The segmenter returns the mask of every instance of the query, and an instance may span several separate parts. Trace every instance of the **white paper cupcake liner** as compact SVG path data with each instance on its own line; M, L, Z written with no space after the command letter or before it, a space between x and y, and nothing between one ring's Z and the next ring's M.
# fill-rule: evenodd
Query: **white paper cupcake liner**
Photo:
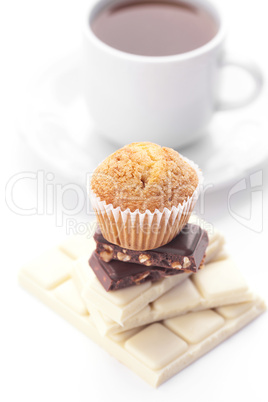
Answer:
M147 210L142 213L137 209L132 213L129 208L122 211L120 207L114 208L112 204L107 204L103 201L90 190L90 197L92 205L97 217L103 236L110 242L127 249L138 250L147 250L156 248L168 243L180 232L188 221L200 193L200 189L203 182L203 176L201 171L195 163L180 155L196 172L198 176L198 184L192 196L176 207L174 206L170 209L164 208L162 212L157 209L153 212Z

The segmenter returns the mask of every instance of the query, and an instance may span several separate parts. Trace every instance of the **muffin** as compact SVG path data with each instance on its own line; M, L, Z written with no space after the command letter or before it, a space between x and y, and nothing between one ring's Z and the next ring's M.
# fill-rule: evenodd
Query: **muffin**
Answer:
M196 165L180 155L173 149L164 147L148 142L141 142L124 146L108 157L95 169L91 181L91 199L103 236L110 242L129 249L138 250L146 250L155 248L165 244L172 240L184 226L188 220L198 197L201 178L201 173Z

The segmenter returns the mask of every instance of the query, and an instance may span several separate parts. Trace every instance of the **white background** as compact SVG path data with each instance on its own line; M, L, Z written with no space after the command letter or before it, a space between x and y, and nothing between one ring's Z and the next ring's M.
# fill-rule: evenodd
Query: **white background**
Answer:
M128 401L141 400L160 401L164 400L203 401L267 401L267 338L268 334L267 313L242 331L156 390L152 389L134 374L110 357L106 353L32 297L18 287L17 278L19 267L39 253L62 240L65 235L65 228L55 226L55 217L43 215L29 217L16 215L6 207L1 196L2 260L0 287L1 308L0 357L1 376L0 397L1 401L94 401L105 400ZM30 169L34 165L38 170L38 161L32 161L18 140L17 116L30 88L46 66L80 46L82 24L89 1L48 0L44 2L31 0L17 1L1 2L0 11L1 70L0 83L1 182L3 186L13 174ZM262 166L263 176L263 230L257 233L240 224L228 212L226 203L228 188L206 198L205 217L223 231L227 240L227 248L234 257L251 286L267 300L268 267L267 258L268 225L267 210L267 166ZM267 77L268 71L267 40L268 34L268 6L264 0L224 0L213 0L221 6L229 27L227 46L231 52L249 57L259 64ZM251 192L244 192L237 197L234 207L243 217L250 213ZM31 206L35 196L34 187L22 186L16 195L23 205ZM265 90L258 105L260 114L267 114L267 98ZM256 221L261 216L257 212Z

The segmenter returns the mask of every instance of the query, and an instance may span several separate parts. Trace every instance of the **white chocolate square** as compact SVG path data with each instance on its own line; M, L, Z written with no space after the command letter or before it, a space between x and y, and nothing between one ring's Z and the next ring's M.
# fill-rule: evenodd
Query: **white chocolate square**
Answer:
M203 311L193 312L180 316L165 320L164 323L167 327L175 333L180 336L189 343L194 344L200 342L204 339L212 334L217 330L223 326L225 321L220 315L216 313L212 310L205 310Z
M134 355L146 365L155 371L165 366L186 351L187 347L187 343L185 342L162 325L158 323L155 323L144 329L132 337L125 343L125 347L130 353Z
M87 315L89 314L85 305L72 279L69 279L57 287L54 291L55 296L64 303L75 310L78 314L83 315Z
M223 236L219 234L218 233L216 237L216 234L212 241L210 241L208 246L206 250L206 254L205 261L206 264L212 261L217 260L219 255L223 249L224 248L225 240ZM227 258L227 256L223 254L223 258Z
M235 304L219 307L216 310L217 312L227 319L231 319L235 318L239 316L243 313L247 311L252 307L253 303L253 301L248 301L250 302L246 302Z
M239 294L247 291L248 287L243 277L232 260L229 258L224 260L213 262L207 265L205 269L201 270L194 275L191 278L198 289L203 296L209 298L217 298L227 296L235 293Z
M152 304L152 308L160 313L170 312L171 315L173 311L178 313L178 305L181 309L181 311L188 311L196 307L200 303L201 297L200 293L199 293L194 285L190 279L186 279L183 283L178 285L161 296L156 300Z
M131 329L130 330L115 334L110 335L110 338L116 342L121 343L123 343L133 336L141 331L144 327L139 327Z
M138 327L140 328L145 325L133 325L129 328L125 330L125 326L122 326L109 318L94 307L94 306L87 303L88 310L89 310L93 320L101 336L107 335L111 336L116 335L121 335ZM148 319L151 309L149 305L137 313L131 318L132 322L138 322L142 321L147 323ZM120 328L117 330L107 331L107 328L114 328L115 326Z
M67 279L71 277L71 273L73 266L73 260L60 250L56 247L46 252L23 267L23 271L30 277L34 280L42 287L46 289L52 289Z
M70 236L66 238L66 239L59 247L62 251L68 255L73 259L76 260L76 259L84 257L89 259L96 246L92 235L90 238L89 235L81 235L77 234L77 235Z
M124 306L128 304L139 296L143 294L146 290L150 288L152 284L150 281L145 282L139 285L121 289L117 290L105 291L99 280L95 276L92 280L90 284L90 288L99 294L100 294L110 302L118 306ZM88 269L92 269L89 266Z

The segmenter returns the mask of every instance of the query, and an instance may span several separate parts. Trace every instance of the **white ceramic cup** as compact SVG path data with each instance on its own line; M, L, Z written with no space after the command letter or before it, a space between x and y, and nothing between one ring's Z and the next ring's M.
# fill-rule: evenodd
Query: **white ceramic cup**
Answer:
M203 134L215 111L237 108L249 104L258 94L262 85L262 75L256 66L249 62L243 62L227 59L224 52L224 46L225 30L221 16L215 6L204 0L183 0L187 2L208 10L215 19L219 27L218 32L214 38L206 44L198 49L177 55L156 57L136 55L123 52L109 46L96 37L91 28L90 24L98 12L109 4L132 2L134 0L100 0L93 2L87 15L84 33L85 94L89 111L99 131L109 139L120 145L132 142L149 141L172 147L183 146L192 142ZM246 70L253 78L255 83L254 88L247 98L240 101L224 103L220 102L219 86L218 82L221 70L225 65L234 65Z

